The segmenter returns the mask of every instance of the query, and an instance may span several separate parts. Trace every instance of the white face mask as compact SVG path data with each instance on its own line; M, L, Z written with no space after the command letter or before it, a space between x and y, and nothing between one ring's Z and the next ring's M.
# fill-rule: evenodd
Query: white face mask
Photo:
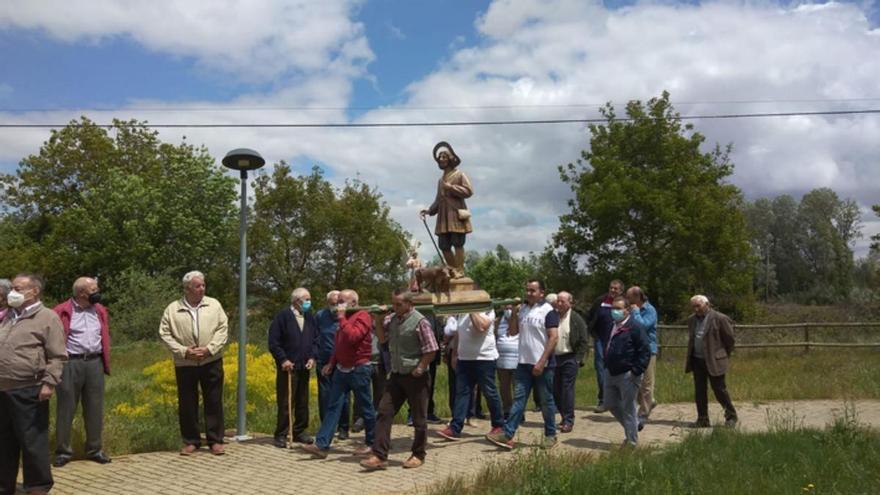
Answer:
M24 303L25 299L25 295L13 289L7 296L7 303L10 307L14 308L18 308Z

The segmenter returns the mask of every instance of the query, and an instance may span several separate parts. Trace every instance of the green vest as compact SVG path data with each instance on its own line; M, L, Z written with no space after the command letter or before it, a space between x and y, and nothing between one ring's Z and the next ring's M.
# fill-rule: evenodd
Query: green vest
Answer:
M422 357L421 342L418 333L418 324L425 317L414 309L402 323L396 315L390 321L389 347L391 356L391 372L401 374L409 374L416 368Z

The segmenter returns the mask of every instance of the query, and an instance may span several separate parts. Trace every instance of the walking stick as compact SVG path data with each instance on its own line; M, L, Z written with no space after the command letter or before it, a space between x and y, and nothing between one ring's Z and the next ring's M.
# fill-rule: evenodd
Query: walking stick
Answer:
M426 218L422 217L422 220L425 227L434 246L437 251L437 253L444 265L446 264L445 259L434 238L434 234L430 230L427 223Z
M287 379L288 389L287 403L288 409L288 423L287 448L292 450L293 446L293 426L292 403L292 370L288 370L288 381Z

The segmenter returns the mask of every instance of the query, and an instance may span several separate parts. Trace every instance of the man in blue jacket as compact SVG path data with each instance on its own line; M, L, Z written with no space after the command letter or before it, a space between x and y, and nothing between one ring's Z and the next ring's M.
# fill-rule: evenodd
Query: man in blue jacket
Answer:
M624 445L636 446L638 438L638 425L636 399L642 381L642 377L650 361L650 346L641 327L631 317L626 298L618 295L613 301L611 314L614 322L605 351L604 361L605 365L605 389L604 394L605 406L624 427L626 438Z
M650 360L644 374L641 386L639 390L637 399L639 420L639 431L642 430L652 410L657 404L654 398L655 370L658 348L657 323L658 319L656 309L652 306L643 290L636 285L627 290L626 294L632 319L642 328L648 341L651 353Z
M293 440L300 443L312 443L313 439L304 433L309 423L309 413L308 404L310 371L314 368L318 351L318 327L314 316L311 312L311 296L306 288L297 288L292 293L290 306L276 314L270 326L268 334L268 347L276 362L276 376L277 420L274 435L274 442L277 447L285 447L290 421L288 410L288 379L292 380L292 393L294 414L293 425Z
M593 303L587 315L587 322L589 331L594 340L594 367L596 374L598 393L598 400L597 405L593 410L597 413L603 413L607 411L604 401L604 376L605 372L604 355L604 350L607 345L609 336L614 323L610 315L614 298L623 294L624 286L623 282L615 279L609 283L608 292L597 298Z

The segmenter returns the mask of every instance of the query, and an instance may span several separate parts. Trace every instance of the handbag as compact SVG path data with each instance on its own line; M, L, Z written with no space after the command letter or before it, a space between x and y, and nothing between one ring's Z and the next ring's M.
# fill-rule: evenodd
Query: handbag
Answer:
M471 217L471 213L468 209L464 208L462 209L457 209L457 213L459 221L466 221L470 219Z

